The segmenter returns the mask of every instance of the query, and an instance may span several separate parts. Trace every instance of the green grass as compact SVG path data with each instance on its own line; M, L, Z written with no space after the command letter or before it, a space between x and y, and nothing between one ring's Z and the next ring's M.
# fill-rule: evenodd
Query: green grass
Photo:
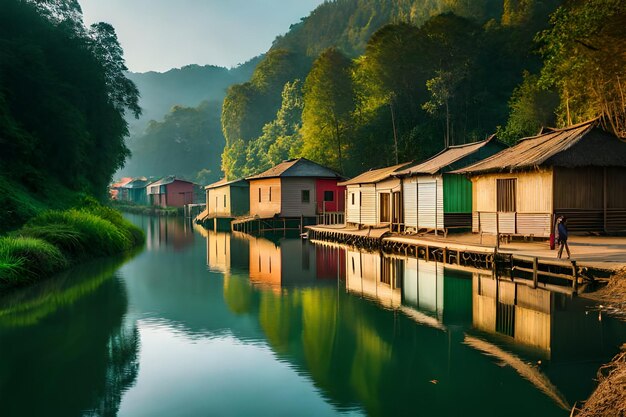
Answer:
M31 282L42 276L47 276L55 273L67 268L68 262L66 258L57 247L41 239L26 237L15 237L12 236L0 238L0 283L11 286L27 282Z
M83 207L66 210L53 210L45 211L31 219L20 229L0 238L0 287L7 287L21 285L47 277L83 260L91 258L115 255L127 252L144 243L145 237L141 229L124 219L122 214L111 208L103 206L91 199L84 199L82 203Z

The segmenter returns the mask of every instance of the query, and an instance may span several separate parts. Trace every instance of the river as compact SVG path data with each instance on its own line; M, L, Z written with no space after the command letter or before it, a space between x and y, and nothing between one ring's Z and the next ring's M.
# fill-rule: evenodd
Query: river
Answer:
M87 263L42 283L0 296L0 414L4 416L329 416L338 415L403 416L568 416L571 405L591 394L597 369L616 353L626 334L626 325L600 313L592 302L502 281L497 285L489 273L454 270L434 262L362 252L351 248L310 242L280 235L253 237L243 234L217 233L190 226L179 219L127 215L147 233L147 246L137 254Z

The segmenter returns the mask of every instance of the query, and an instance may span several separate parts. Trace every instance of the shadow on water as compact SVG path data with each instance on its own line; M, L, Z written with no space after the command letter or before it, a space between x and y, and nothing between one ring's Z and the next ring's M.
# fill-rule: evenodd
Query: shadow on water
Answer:
M124 287L114 273L126 259L118 258L101 260L81 265L37 285L10 293L0 299L0 390L3 400L1 414L9 416L41 416L116 415L123 393L134 383L138 370L137 354L139 342L137 329L123 318L128 304Z

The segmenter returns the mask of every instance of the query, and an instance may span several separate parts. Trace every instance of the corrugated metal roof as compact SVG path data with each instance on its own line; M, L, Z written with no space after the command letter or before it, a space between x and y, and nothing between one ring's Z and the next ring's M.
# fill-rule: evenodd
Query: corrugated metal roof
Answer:
M133 178L131 177L124 177L119 181L110 185L111 188L118 188L122 187L133 180Z
M205 186L205 189L212 189L217 188L228 185L240 185L237 183L243 183L247 184L247 180L242 178L230 181L229 181L225 178L222 179L214 183ZM242 186L245 184L241 184Z
M193 184L193 182L177 178L174 176L168 176L156 181L149 184L148 185L152 186L161 185L165 185L170 184L176 181L179 181L188 183Z
M427 160L413 167L397 172L396 174L401 176L406 175L412 175L425 174L432 175L437 173L443 169L450 167L453 163L473 154L489 143L497 141L494 134L487 139L482 141L467 144L452 146L444 150Z
M517 144L477 163L458 170L453 173L476 173L523 170L540 166L562 166L566 167L587 166L624 166L626 162L626 143L613 136L606 133L597 128L599 120L595 119L563 129L546 129L544 133L537 136L521 139Z
M405 167L413 163L411 162L406 162L404 163L388 167L367 171L347 181L337 184L343 186L359 184L377 183L392 176L396 171Z
M330 178L343 178L340 174L328 168L318 164L305 158L298 158L285 161L259 174L246 178L249 180L266 178L287 177L307 177Z
M144 188L148 185L150 181L145 177L138 177L123 186L123 188L134 189Z

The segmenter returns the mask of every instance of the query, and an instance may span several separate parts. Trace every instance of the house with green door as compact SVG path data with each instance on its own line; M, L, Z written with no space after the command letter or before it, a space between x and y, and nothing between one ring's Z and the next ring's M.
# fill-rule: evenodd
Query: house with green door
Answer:
M470 165L495 154L508 147L493 135L486 140L462 145L451 146L429 159L415 166L398 171L394 175L402 179L403 208L403 223L405 231L430 231L447 233L450 228L465 228L470 229L472 224L472 182L463 175L449 173L452 171Z

